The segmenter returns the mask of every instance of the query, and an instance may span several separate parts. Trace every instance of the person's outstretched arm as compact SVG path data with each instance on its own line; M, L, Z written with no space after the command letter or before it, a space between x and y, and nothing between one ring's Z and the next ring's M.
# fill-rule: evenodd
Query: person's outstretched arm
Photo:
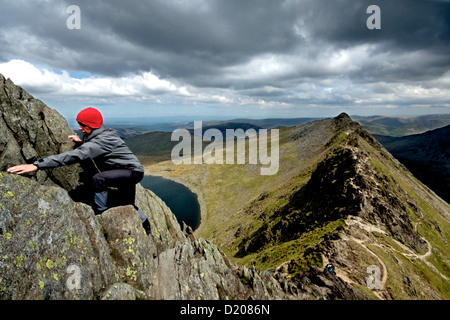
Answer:
M19 165L8 168L7 171L8 173L12 173L21 174L33 172L38 170L38 167L33 164L21 164L23 165Z
M11 173L22 174L36 171L39 169L45 169L58 167L67 165L82 161L88 159L92 159L98 156L107 152L102 146L94 142L87 142L80 146L79 148L56 155L50 156L43 159L38 160L33 164L24 164L15 166L7 169L7 172ZM72 136L67 137L75 142L82 141L78 137Z

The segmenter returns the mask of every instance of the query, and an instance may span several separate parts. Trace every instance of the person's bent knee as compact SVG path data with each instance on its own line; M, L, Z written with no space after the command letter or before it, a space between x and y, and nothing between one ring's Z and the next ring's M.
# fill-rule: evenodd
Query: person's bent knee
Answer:
M98 173L93 176L92 180L94 191L95 192L99 192L106 191L105 179L102 174L103 173Z

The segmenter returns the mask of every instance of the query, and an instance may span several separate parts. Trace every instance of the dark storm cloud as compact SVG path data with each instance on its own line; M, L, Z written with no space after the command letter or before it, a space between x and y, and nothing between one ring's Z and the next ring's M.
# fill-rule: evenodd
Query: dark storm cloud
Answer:
M369 53L363 66L357 72L351 71L347 75L357 81L366 81L381 80L394 81L417 80L439 76L446 72L450 66L450 1L408 0L383 0L335 1L317 0L299 4L298 8L300 25L311 40L310 46L314 48L313 53L319 53L328 50L335 51L365 44L378 46ZM365 11L372 3L379 6L381 10L381 30L369 30L366 26L366 21L369 16ZM414 52L418 54L412 58Z
M450 18L450 3L446 1L420 0L381 0L335 1L318 0L309 2L306 8L306 12L302 16L305 21L305 25L309 26L313 36L331 43L337 43L343 46L357 43L374 42L385 42L390 41L392 46L399 49L412 50L436 45L449 44ZM372 4L379 6L382 14L382 29L376 32L370 32L366 27L366 20L369 16L365 10Z
M198 82L205 82L204 77L220 72L220 68L242 63L260 54L318 54L324 50L336 50L364 43L384 43L382 49L391 51L396 54L412 50L427 50L431 55L448 54L450 27L450 7L448 2L399 0L393 1L375 1L382 8L382 30L369 31L365 23L368 16L366 9L373 1L327 1L323 0L309 1L214 0L202 1L110 1L78 1L82 14L82 30L74 32L65 29L65 20L68 16L64 10L69 6L69 1L55 6L49 1L43 2L19 1L2 3L4 17L3 26L28 32L37 40L31 53L22 53L35 57L40 56L43 61L54 61L55 67L61 68L58 61L66 67L109 75L117 75L129 72L155 70L163 76L180 77L188 81L190 77L198 77ZM11 43L4 46L6 52L19 53L12 46L17 45L23 51L21 44ZM305 44L298 32L309 34L309 43ZM441 61L443 67L448 67L448 60ZM308 45L310 51L302 49L302 45Z
M18 58L49 66L56 69L90 73L96 76L115 77L151 72L161 78L196 88L232 90L234 97L241 94L250 98L259 97L279 101L307 101L311 98L308 92L318 92L311 101L334 102L351 101L357 95L371 94L366 89L347 93L325 88L336 86L347 87L357 84L366 85L380 82L405 84L419 82L422 87L444 86L434 81L450 70L450 2L426 0L288 0L284 1L264 0L149 0L121 1L117 0L39 1L0 1L0 62ZM66 29L67 7L76 3L81 9L81 30ZM365 10L374 3L381 8L381 30L369 30L365 24L369 14Z
M84 9L83 18L91 22L100 39L103 35L113 34L121 42L136 49L135 54L124 57L120 48L114 53L128 61L134 61L133 66L144 70L153 69L164 75L186 78L198 76L202 82L202 76L215 74L220 68L244 62L255 55L267 52L286 52L294 48L297 40L292 28L297 15L276 1L210 1L186 1L182 2L156 1L136 1L131 6L129 2L110 1L93 5L89 2L79 4ZM119 66L116 72L127 71L127 65ZM107 67L104 72L112 72Z

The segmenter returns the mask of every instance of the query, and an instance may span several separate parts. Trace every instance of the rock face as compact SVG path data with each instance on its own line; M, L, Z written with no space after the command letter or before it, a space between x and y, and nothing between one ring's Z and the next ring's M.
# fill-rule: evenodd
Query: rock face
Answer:
M150 218L151 232L147 235L141 225L139 215L132 206L115 207L97 217L89 205L75 200L82 195L78 190L83 190L83 169L76 165L47 171L39 171L37 175L26 177L0 172L0 299L224 299L359 299L366 298L334 275L314 269L308 273L288 280L280 273L262 272L245 267L232 265L224 254L210 242L184 234L170 209L154 194L138 185L136 200L138 206ZM0 75L0 104L2 115L0 119L0 134L1 171L5 171L7 167L65 151L72 147L67 141L67 135L73 133L61 116Z
M66 191L59 187L39 185L35 180L0 172L0 299L209 299L329 299L333 298L360 299L365 298L336 277L319 271L289 280L279 274L274 274L232 265L221 251L208 241L202 239L188 240L182 232L176 219L164 203L150 191L139 188L138 203L143 211L150 217L151 233L147 236L141 225L139 216L132 206L115 207L96 217L89 205L72 201Z
M72 201L65 190L58 187L42 186L33 180L9 174L1 173L0 180L1 207L0 234L1 269L0 292L2 298L13 299L95 299L118 295L127 287L127 292L150 297L152 290L153 274L158 250L164 250L174 245L176 239L183 240L184 236L177 228L177 223L169 209L149 192L141 191L147 194L147 201L152 203L151 219L152 233L148 237L140 224L139 216L132 206L112 208L100 216L96 216L88 205ZM169 226L174 227L175 233L169 234ZM125 283L129 286L113 287Z
M8 167L24 163L31 163L40 158L64 152L73 149L73 141L66 139L70 135L76 134L68 126L67 122L59 113L45 105L42 101L36 99L20 87L15 85L10 79L5 79L0 73L0 109L1 113L0 122L0 171L5 171ZM61 186L68 191L71 197L80 201L89 202L84 191L90 184L83 185L87 181L89 172L89 163L81 164L38 172L32 177L42 184L48 184Z

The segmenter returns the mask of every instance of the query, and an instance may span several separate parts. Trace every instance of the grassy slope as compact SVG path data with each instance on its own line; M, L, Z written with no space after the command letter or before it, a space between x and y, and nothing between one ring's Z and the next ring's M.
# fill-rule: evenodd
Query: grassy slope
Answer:
M428 290L427 286L434 288L445 300L450 298L450 286L448 280L450 276L450 270L449 266L450 254L448 247L448 242L450 238L450 206L420 182L392 158L381 153L365 142L365 149L369 152L371 164L380 172L390 178L395 194L398 198L408 196L409 201L416 207L413 211L407 204L406 211L415 229L429 245L427 251L415 252L392 239L390 235L375 233L376 240L370 248L385 262L389 276L387 283L393 297L397 299L426 298L436 298Z
M256 228L262 223L261 219L255 219L262 210L269 212L278 208L289 201L290 195L300 189L309 179L312 171L317 163L323 159L331 150L344 141L343 136L337 128L338 124L332 119L326 119L312 122L299 127L280 128L280 171L274 176L263 176L259 174L259 165L174 165L170 161L146 166L147 171L162 175L184 183L200 194L204 201L203 216L201 226L196 232L197 236L213 240L220 247L233 258L235 254L236 231L249 227ZM264 196L263 202L257 200ZM235 257L234 262L242 260ZM251 210L242 209L251 206Z
M346 134L355 127L345 119L341 121L326 119L291 128L280 128L280 170L275 176L261 176L257 165L175 165L170 161L146 165L146 173L160 174L186 184L199 194L202 206L202 224L196 232L196 236L210 239L221 248L235 264L254 265L261 269L275 268L290 260L287 271L293 274L306 270L312 265L323 267L323 258L331 243L339 241L342 230L347 230L345 214L316 225L297 236L286 239L270 232L277 229L284 234L285 230L279 227L283 221L282 211L289 217L295 217L295 211L290 204L292 200L308 182L317 165L334 151L344 147L348 140ZM383 178L393 199L407 200L414 205L404 207L415 229L430 245L431 251L411 249L388 232L371 232L368 242L361 245L349 230L348 235L353 239L347 243L359 260L352 261L353 266L342 266L343 271L354 284L370 295L374 294L364 286L365 270L361 265L374 264L379 258L385 263L388 276L384 295L396 298L435 298L437 290L439 297L449 298L449 287L448 283L450 254L447 249L450 229L448 215L449 205L439 199L392 158L364 139L359 139L360 146L368 156L371 165ZM261 237L261 230L269 232L267 238L276 240L259 243L255 250L238 254L241 247L245 247L255 234ZM352 267L361 270L349 272Z

